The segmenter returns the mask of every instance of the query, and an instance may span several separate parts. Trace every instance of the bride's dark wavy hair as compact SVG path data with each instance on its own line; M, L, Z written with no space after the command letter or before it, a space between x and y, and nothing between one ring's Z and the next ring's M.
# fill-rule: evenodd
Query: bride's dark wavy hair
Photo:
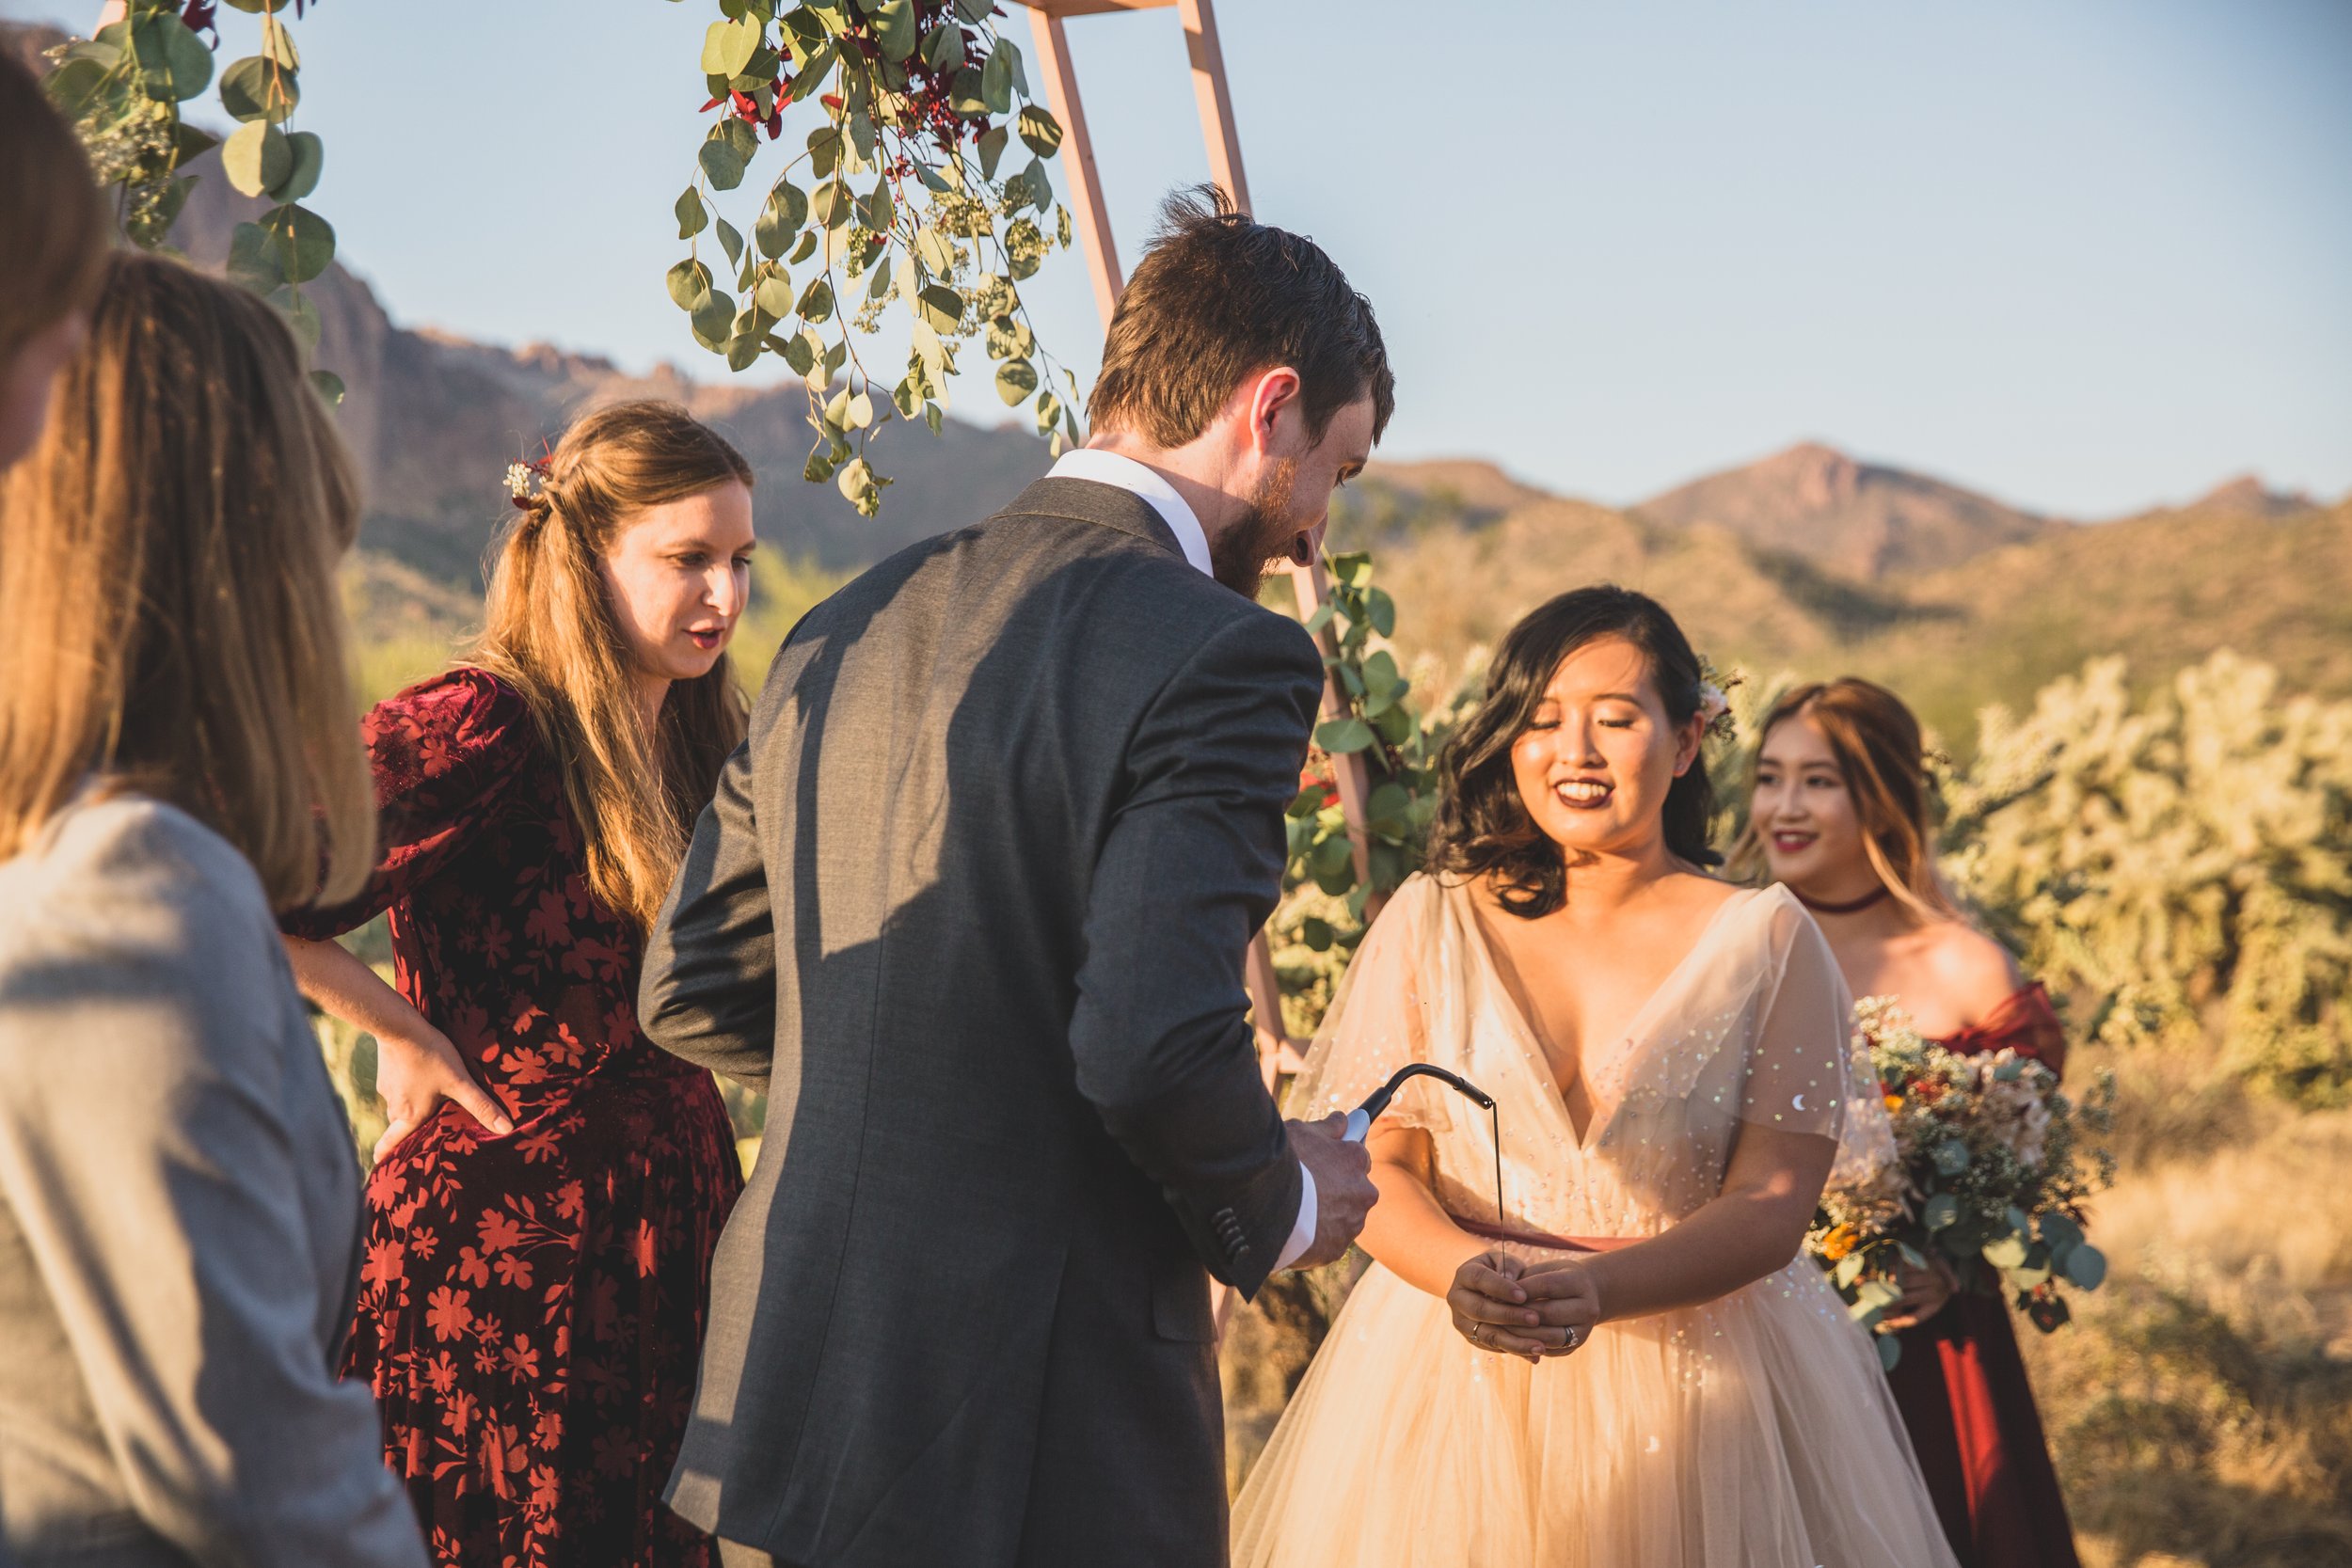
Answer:
M1667 715L1677 725L1687 722L1701 707L1701 663L1678 626L1661 606L1645 594L1612 584L1561 594L1524 617L1506 634L1489 669L1484 700L1443 746L1438 756L1439 794L1426 863L1440 875L1494 878L1504 908L1524 918L1536 918L1560 910L1566 898L1566 863L1560 847L1533 823L1519 794L1512 769L1511 747L1532 724L1548 686L1566 657L1600 638L1619 637L1642 651ZM1702 755L1671 785L1661 814L1669 851L1692 864L1712 866L1723 862L1708 841L1716 797Z

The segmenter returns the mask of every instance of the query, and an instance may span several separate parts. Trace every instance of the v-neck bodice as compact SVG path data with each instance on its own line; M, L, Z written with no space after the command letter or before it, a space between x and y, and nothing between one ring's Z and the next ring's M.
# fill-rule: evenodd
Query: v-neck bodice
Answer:
M1578 1080L1591 1111L1584 1128L1576 1129L1567 1087L1561 1084L1549 1037L1535 1019L1533 1001L1516 959L1487 935L1488 926L1468 884L1439 885L1438 896L1467 928L1470 939L1464 944L1479 981L1491 991L1491 1006L1504 1027L1516 1029L1534 1056L1532 1061L1569 1122L1573 1140L1581 1149L1601 1119L1602 1106L1591 1094L1596 1064L1605 1064L1614 1053L1634 1049L1651 1026L1653 1017L1698 964L1712 939L1739 905L1758 895L1753 892L1734 892L1711 912L1696 939L1611 1041L1589 1055L1581 1046L1578 1054Z
M1847 992L1819 929L1785 889L1744 891L1725 899L1687 953L1610 1045L1585 1053L1581 1073L1593 1114L1580 1136L1540 1042L1483 932L1469 887L1419 876L1399 891L1364 942L1294 1092L1297 1114L1311 1117L1351 1108L1398 1067L1418 1059L1449 1069L1491 1093L1498 1102L1504 1211L1516 1227L1562 1235L1653 1235L1716 1196L1741 1122L1838 1138L1861 1081L1849 1036ZM1437 1196L1452 1212L1479 1219L1494 1212L1495 1151L1487 1119L1434 1081L1418 1078L1396 1099L1387 1120L1424 1130L1433 1141ZM1858 1133L1885 1124L1875 1096L1861 1094Z

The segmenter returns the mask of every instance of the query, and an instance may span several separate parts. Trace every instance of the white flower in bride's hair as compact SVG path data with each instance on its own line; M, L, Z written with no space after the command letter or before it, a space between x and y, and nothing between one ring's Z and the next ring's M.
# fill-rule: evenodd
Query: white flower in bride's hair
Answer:
M1727 675L1718 671L1710 660L1701 655L1697 711L1702 721L1703 735L1726 742L1736 737L1737 725L1732 716L1727 688L1740 684L1741 676L1735 672Z
M527 498L531 493L532 471L526 463L516 462L510 465L506 472L506 483L511 497L518 499Z

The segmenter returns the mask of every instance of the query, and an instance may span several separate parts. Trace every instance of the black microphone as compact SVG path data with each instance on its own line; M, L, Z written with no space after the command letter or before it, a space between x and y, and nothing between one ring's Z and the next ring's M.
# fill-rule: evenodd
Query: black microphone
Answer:
M1459 1075L1429 1064L1414 1063L1401 1069L1348 1116L1343 1140L1359 1144L1366 1137L1375 1119L1382 1114L1405 1084L1415 1076L1436 1077L1490 1114L1490 1132L1494 1145L1498 1227L1505 1226L1498 1108L1494 1098Z
M1348 1117L1343 1141L1360 1142L1368 1135L1371 1125L1384 1111L1407 1081L1416 1076L1431 1076L1442 1081L1484 1109L1494 1112L1497 1104L1493 1098L1462 1077L1432 1065L1416 1062L1401 1069L1381 1087L1364 1101Z

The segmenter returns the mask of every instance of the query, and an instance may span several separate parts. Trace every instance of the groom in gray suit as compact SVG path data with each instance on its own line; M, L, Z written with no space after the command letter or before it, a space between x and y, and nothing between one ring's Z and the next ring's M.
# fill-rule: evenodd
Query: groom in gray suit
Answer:
M719 1244L697 1402L668 1495L676 1512L720 1537L726 1562L925 1568L1211 1568L1226 1560L1225 1477L1209 1275L1253 1295L1273 1271L1338 1258L1375 1200L1364 1152L1327 1122L1286 1124L1257 1076L1240 975L1247 944L1278 898L1285 829L1323 679L1317 648L1296 624L1254 603L1264 565L1319 549L1331 491L1361 468L1393 405L1392 381L1372 309L1316 245L1200 197L1175 198L1114 317L1091 408L1093 438L993 517L901 551L811 611L783 646L648 944L640 1017L660 1047L770 1093L763 1153Z

